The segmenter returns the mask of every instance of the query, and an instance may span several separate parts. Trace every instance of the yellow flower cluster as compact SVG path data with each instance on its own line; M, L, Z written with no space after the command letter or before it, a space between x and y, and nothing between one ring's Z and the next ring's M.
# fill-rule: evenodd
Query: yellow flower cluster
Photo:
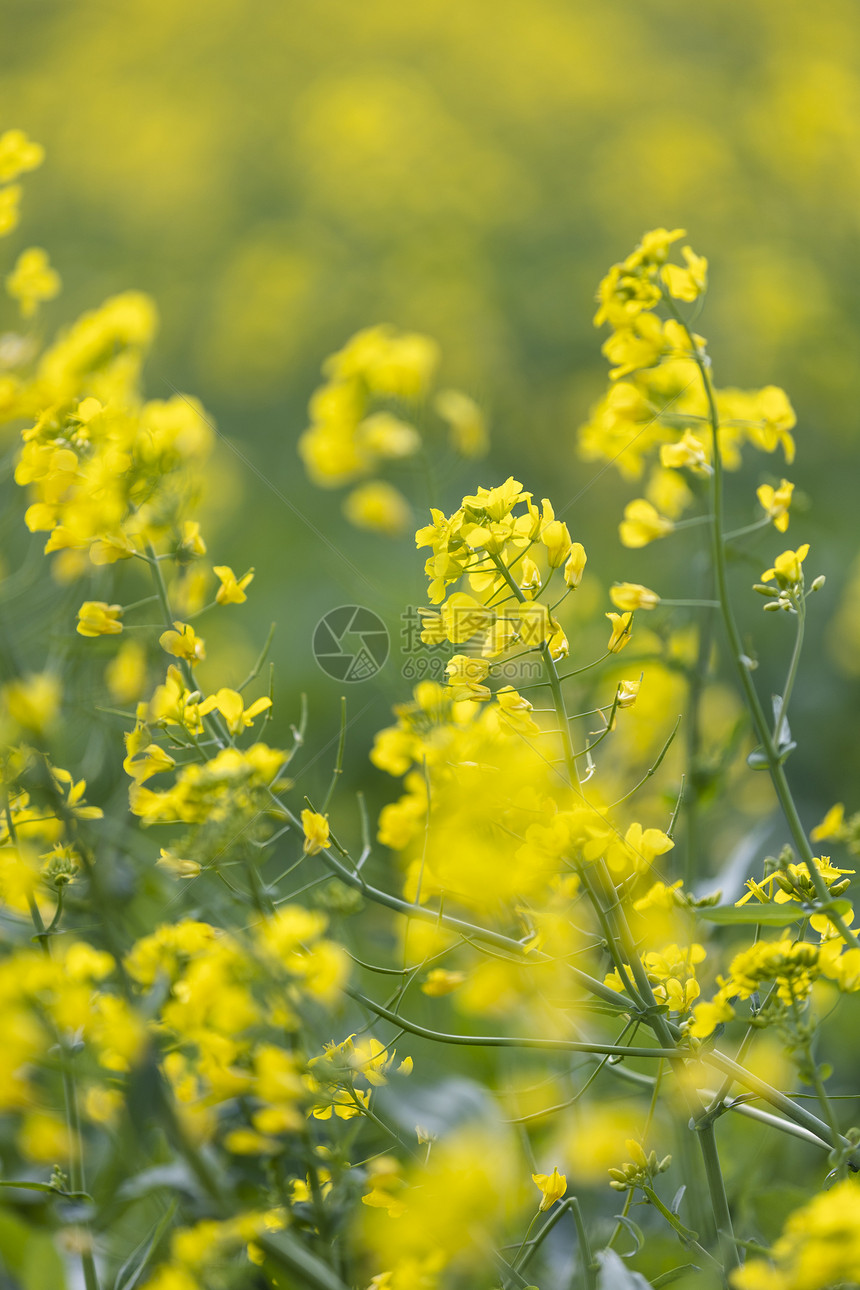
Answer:
M860 1282L860 1186L854 1180L842 1180L789 1215L782 1233L773 1245L770 1263L762 1258L753 1258L732 1274L731 1285L737 1290L828 1290L832 1287L853 1285Z
M9 129L0 136L0 203L0 236L4 236L14 231L19 221L19 207L22 191L21 185L14 182L19 176L40 166L44 158L44 150L41 145L30 140L24 131L17 129Z
M422 449L422 431L402 413L416 414L430 394L440 359L437 343L422 334L402 332L386 324L361 330L325 362L322 370L327 381L314 392L309 407L311 424L299 440L299 451L311 480L320 487L335 488L374 475L382 466L411 458ZM345 499L344 512L353 525L397 537L409 527L412 512L403 494L389 482L378 478L359 484ZM433 400L436 413L447 425L453 446L465 457L481 456L486 449L486 429L478 406L461 391L440 390Z
M639 479L652 460L644 495L629 504L618 534L625 547L640 547L668 533L696 497L683 478L686 470L694 477L711 474L713 450L712 408L700 374L705 342L685 321L677 305L697 301L707 288L707 262L686 246L682 247L683 267L670 261L671 246L685 236L684 230L657 229L645 234L640 245L621 263L614 266L600 284L595 325L609 324L614 331L602 349L612 365L611 386L579 431L579 450L584 459L611 462L626 479ZM784 392L772 385L758 391L712 390L720 455L724 466L738 469L744 442L768 454L781 447L788 462L793 461L795 415ZM764 483L757 495L767 516L781 533L787 529L793 484L783 479L778 488ZM661 308L670 316L662 319L656 311Z

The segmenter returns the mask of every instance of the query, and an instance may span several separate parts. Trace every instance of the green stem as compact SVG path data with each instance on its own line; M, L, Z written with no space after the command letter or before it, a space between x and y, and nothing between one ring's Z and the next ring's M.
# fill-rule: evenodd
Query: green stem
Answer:
M532 1230L540 1215L539 1209L532 1218L522 1240L511 1261L511 1266L515 1269L517 1269L522 1254Z
M571 1197L569 1200L577 1230L580 1259L585 1290L597 1290L598 1282L597 1276L598 1266L594 1261L580 1206L577 1197Z
M781 756L775 743L753 682L729 596L723 520L723 468L719 443L719 415L707 361L686 324L668 298L667 303L688 337L692 357L699 370L708 406L712 435L714 466L712 478L713 492L712 556L722 617L730 645L733 659L757 735L761 743L779 802L798 851L805 864L819 900L825 905L829 902L829 892L814 863L813 853L800 819L781 761ZM827 917L846 942L854 948L860 948L860 941L850 930L842 917L831 910L826 910Z
M625 1046L616 1044L530 1037L463 1035L432 1030L410 1020L399 1013L395 1013L357 990L348 987L345 992L357 1001L379 1016L422 1038L455 1045L486 1047L532 1048L553 1051L612 1055L621 1057L670 1058L677 1057L677 1050L640 1046Z
M698 1241L696 1233L686 1227L668 1208L660 1199L656 1192L649 1186L643 1185L642 1190L649 1203L657 1209L677 1234L685 1247L695 1251L709 1266L718 1268L722 1273L722 1268L720 1264Z
M803 643L806 612L805 601L801 596L796 604L798 622L795 643L783 692L775 716L774 730L772 740L778 750L782 744L782 727L785 722L791 696L797 673Z
M728 1271L740 1265L726 1190L717 1147L714 1117L704 1114L695 1126L699 1134L702 1153L723 1265Z

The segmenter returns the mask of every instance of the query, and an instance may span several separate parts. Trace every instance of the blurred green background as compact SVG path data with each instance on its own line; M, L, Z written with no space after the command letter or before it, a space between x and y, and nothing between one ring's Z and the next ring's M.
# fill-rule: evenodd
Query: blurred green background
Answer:
M622 506L637 490L575 455L575 430L604 386L606 369L591 322L596 281L652 225L683 226L711 264L711 292L700 328L710 339L718 385L784 384L799 412L799 461L790 473L812 508L794 519L785 544L771 530L739 577L743 589L783 545L812 541L811 573L826 572L792 720L802 745L791 766L811 824L856 782L860 626L850 610L835 618L857 548L857 410L860 403L860 32L856 0L718 0L685 8L666 0L491 0L313 0L305 4L239 0L5 0L1 53L5 125L23 128L47 147L47 163L27 181L23 224L11 246L45 245L64 278L64 295L43 312L47 331L113 292L135 285L157 298L163 327L148 373L148 394L168 398L173 387L199 394L225 438L208 532L215 561L258 569L248 606L227 612L233 655L203 678L207 684L237 683L273 619L281 727L295 717L299 690L311 694L311 748L318 752L336 735L339 686L315 668L309 643L317 618L335 605L357 601L381 612L396 639L385 672L349 693L356 752L408 691L397 636L402 605L424 603L423 554L348 529L337 497L308 486L295 451L321 360L358 327L383 320L432 334L443 346L442 380L468 390L489 413L494 442L490 460L445 476L435 501L451 509L463 493L513 474L560 507L578 497L566 518L600 578L642 581L668 595L697 594L698 565L687 542L625 553L614 532ZM789 645L785 621L762 623L759 601L743 592L761 644L763 692L778 687ZM753 487L781 464L758 458L736 485L738 522L754 519ZM424 480L414 479L417 519L426 500ZM219 628L213 616L209 651L216 657Z

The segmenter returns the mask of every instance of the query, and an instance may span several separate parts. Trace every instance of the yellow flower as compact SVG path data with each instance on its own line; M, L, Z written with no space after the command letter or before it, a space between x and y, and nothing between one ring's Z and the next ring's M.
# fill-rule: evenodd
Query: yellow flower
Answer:
M844 804L838 803L829 809L822 821L811 831L810 838L814 841L829 839L841 839L844 821Z
M636 318L631 325L617 331L602 345L602 352L614 366L610 371L610 379L616 380L640 369L655 366L670 346L661 320L653 314L645 313Z
M193 665L205 658L205 645L203 640L198 637L190 625L177 621L174 625L175 630L169 630L161 634L159 638L159 643L166 652L176 657L184 659Z
M708 462L705 448L701 441L694 436L690 430L685 430L682 439L675 443L662 445L660 451L660 460L663 467L675 469L686 467L701 475L710 474L712 469Z
M640 584L624 583L617 583L610 590L610 598L615 607L623 611L628 611L641 609L650 610L656 607L660 600L659 595Z
M8 683L0 692L0 699L14 722L22 729L40 736L55 721L61 697L60 681L50 673L39 673L26 676Z
M17 227L19 220L19 205L22 192L20 185L14 184L0 190L0 237L10 233Z
M437 968L430 971L421 986L421 991L430 997L438 997L446 995L457 989L465 979L465 973Z
M491 690L482 683L488 675L489 663L483 659L458 654L453 656L446 666L445 671L449 686L454 688L453 698L455 702L466 700L482 701L490 698Z
M390 537L397 537L407 531L413 521L412 512L406 499L399 490L382 480L374 480L359 486L347 495L343 503L343 510L347 519L357 527L380 533Z
M59 275L50 265L47 253L41 248L33 247L25 250L20 254L13 270L6 278L6 285L9 296L18 301L22 317L29 318L35 314L41 302L52 299L59 293L61 286Z
M206 554L207 549L206 544L200 532L200 522L188 520L183 522L180 547L180 555L198 557Z
M675 298L687 302L693 302L706 290L708 262L706 258L696 255L689 246L684 246L681 251L688 267L684 268L673 264L667 264L663 270L663 277L670 294Z
M624 518L619 527L619 536L623 545L629 548L640 548L672 531L675 527L672 521L662 516L650 502L642 498L631 501L625 508Z
M573 588L578 587L581 583L587 559L586 551L580 542L574 542L571 546L569 555L564 568L564 578L567 585Z
M769 485L761 485L757 490L757 498L768 516L773 522L776 529L780 532L785 532L789 524L789 509L791 504L794 484L783 478L780 483L779 488L775 489Z
M803 578L802 564L809 551L809 544L804 544L795 551L787 550L776 557L773 567L765 571L761 576L761 582L766 583L775 579L780 587L796 586L802 582Z
M646 265L662 265L667 261L669 246L686 235L686 230L678 228L671 230L660 227L643 234L641 242L627 258L624 262L624 267L629 270L635 270Z
M605 615L612 622L612 632L607 647L608 652L617 653L626 646L632 635L632 626L633 612L627 612L621 615L610 612Z
M220 604L243 603L247 600L245 589L254 578L254 568L250 569L239 581L230 567L226 566L213 566L213 571L222 583L216 594L216 602Z
M146 649L139 641L130 639L125 642L105 669L105 680L112 699L117 703L131 703L139 698L143 690L146 678Z
M532 1174L532 1179L543 1195L539 1207L539 1212L547 1210L565 1195L567 1188L567 1179L565 1175L560 1175L555 1166L551 1175L539 1174Z
M202 870L201 864L197 861L176 856L168 850L161 848L156 864L174 876L181 878L196 878Z
M34 169L41 165L45 155L43 146L29 139L25 132L19 129L11 129L0 135L0 183L6 183L17 178L20 174Z
M122 606L117 604L109 605L105 602L84 602L78 612L77 632L86 637L93 637L109 634L119 634L122 630L122 625L119 620L123 612Z
M571 549L571 538L566 524L555 519L553 507L548 499L543 499L542 504L543 517L540 532L540 540L547 550L548 562L551 568L557 568L564 564L567 559Z
M616 705L619 709L628 708L635 704L641 684L641 678L637 681L623 680L618 685Z
M301 819L305 837L303 849L304 853L310 855L317 854L329 846L330 836L328 817L305 808L301 813Z
M224 687L204 700L199 706L199 715L203 716L217 709L225 719L230 734L236 736L251 726L256 716L271 707L271 700L268 696L257 699L245 710L242 697L237 691Z
M462 455L469 458L477 458L485 455L489 444L485 418L480 408L469 396L459 390L445 389L437 393L433 405L438 415L448 423L450 440L453 447Z

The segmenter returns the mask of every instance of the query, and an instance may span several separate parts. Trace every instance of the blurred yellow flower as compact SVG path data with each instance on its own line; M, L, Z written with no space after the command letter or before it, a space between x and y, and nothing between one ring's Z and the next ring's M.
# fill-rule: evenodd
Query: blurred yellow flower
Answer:
M84 602L79 609L77 629L78 633L86 637L95 637L100 635L119 634L122 630L122 624L119 620L123 613L123 607L118 604L109 605L105 602Z
M42 248L33 247L27 249L20 254L12 272L6 279L6 287L9 295L18 301L22 317L29 318L35 314L41 302L54 298L61 289L60 277L50 265L48 255Z

